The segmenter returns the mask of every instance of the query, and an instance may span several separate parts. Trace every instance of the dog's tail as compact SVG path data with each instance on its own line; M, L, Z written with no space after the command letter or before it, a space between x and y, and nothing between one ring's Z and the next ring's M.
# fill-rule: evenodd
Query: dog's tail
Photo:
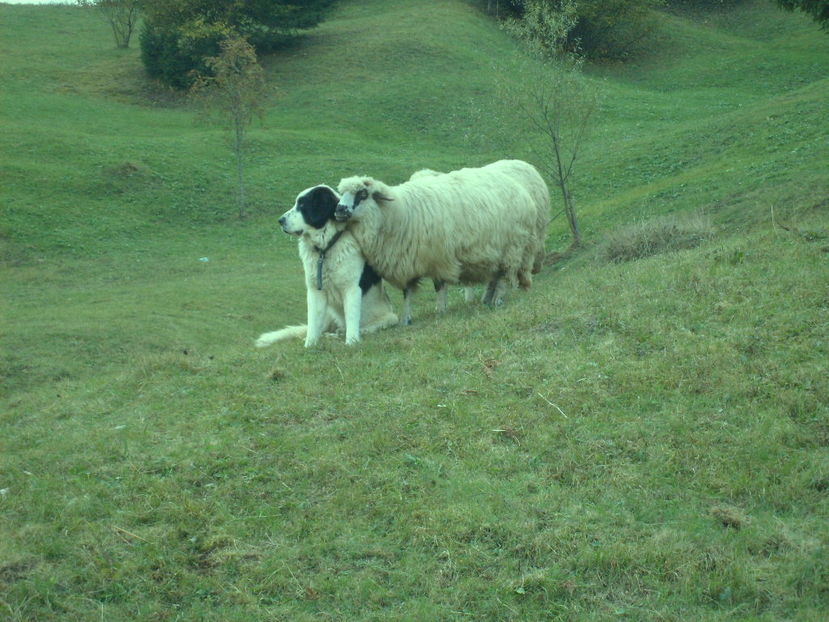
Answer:
M271 345L277 342L293 338L304 338L307 333L307 325L299 325L295 326L288 326L280 330L264 333L259 336L255 343L256 348L263 348Z

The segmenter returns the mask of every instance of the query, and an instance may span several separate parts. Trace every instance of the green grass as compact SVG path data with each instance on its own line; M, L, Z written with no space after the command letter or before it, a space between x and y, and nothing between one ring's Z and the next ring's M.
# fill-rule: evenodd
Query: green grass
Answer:
M421 167L448 169L514 156L533 160L533 138L496 93L521 87L515 43L466 2L352 0L293 49L264 60L273 88L267 117L253 127L249 181L253 218L236 222L231 154L222 131L200 122L186 103L145 81L136 50L117 51L100 16L71 7L0 6L0 262L0 618L23 620L824 620L829 614L829 264L827 119L829 40L812 22L757 1L717 14L665 14L644 55L625 63L586 68L604 103L578 166L574 189L587 247L539 273L530 292L514 292L498 311L464 304L453 290L448 313L436 317L427 292L416 298L415 325L369 336L356 348L334 338L307 352L299 341L254 351L256 335L304 319L304 286L294 242L278 232L274 219L309 185L363 172L394 184ZM633 249L631 260L613 264L601 251L613 239ZM562 217L552 223L547 247L564 251L569 241ZM689 249L678 223L705 224Z

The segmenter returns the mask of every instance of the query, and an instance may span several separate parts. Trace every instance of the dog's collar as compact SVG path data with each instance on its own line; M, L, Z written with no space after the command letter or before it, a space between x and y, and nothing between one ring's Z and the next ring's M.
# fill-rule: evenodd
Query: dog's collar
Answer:
M323 288L323 283L322 274L325 256L327 252L331 249L345 231L345 228L335 233L335 234L325 247L323 250L314 245L314 249L319 255L317 263L317 277L316 281L317 289L321 291Z

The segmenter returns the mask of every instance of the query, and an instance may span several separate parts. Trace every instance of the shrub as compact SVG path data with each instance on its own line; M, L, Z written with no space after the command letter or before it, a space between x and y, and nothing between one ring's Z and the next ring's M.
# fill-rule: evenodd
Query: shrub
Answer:
M664 0L515 0L509 5L514 17L507 16L507 28L523 39L534 42L542 41L548 49L547 56L577 53L590 58L622 58L635 51L638 44L652 29L652 9L664 5Z
M705 9L730 8L743 3L746 0L667 0L666 4L670 7Z
M571 34L578 21L577 6L573 0L565 0L556 6L548 2L530 1L525 4L523 15L519 18L509 18L504 23L504 28L509 32L526 43L532 51L547 59L559 57L566 52Z
M818 23L823 30L829 31L829 0L775 0L776 4L782 8L789 11L799 10L805 13Z
M334 0L307 0L299 4L294 0L241 0L237 2L227 2L220 0L145 0L145 19L140 39L143 64L148 74L178 88L187 88L193 84L194 74L209 72L205 58L219 56L222 41L230 36L239 35L247 39L259 53L271 51L300 29L309 28L319 23Z
M195 74L209 72L205 59L219 55L221 43L232 31L226 24L220 23L209 24L200 19L190 23L183 24L176 28L165 28L146 21L140 37L142 57L145 69L150 76L177 88L188 88L192 84Z
M572 48L581 48L589 58L622 58L636 51L637 47L653 28L653 9L664 4L663 0L578 0L578 20L569 37L568 45Z
M707 217L697 216L682 219L675 217L667 217L628 226L607 235L599 250L601 258L609 262L620 263L640 259L664 252L693 248L712 238L714 234L713 226Z

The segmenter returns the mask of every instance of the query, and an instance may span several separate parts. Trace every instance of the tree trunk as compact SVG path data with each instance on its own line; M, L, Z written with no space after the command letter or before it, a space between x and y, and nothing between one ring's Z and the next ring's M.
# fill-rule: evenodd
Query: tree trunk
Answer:
M239 218L242 219L246 218L246 202L244 186L243 140L244 128L242 120L237 116L235 124L236 128L235 137L235 143L234 150L236 154L237 168L238 198Z

